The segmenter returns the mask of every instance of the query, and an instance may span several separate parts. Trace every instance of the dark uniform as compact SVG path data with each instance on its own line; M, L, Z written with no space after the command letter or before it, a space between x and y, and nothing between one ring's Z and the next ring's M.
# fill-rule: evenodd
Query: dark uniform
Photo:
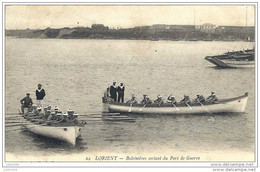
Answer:
M26 97L25 97L20 101L22 105L21 108L23 115L24 113L24 108L29 108L30 109L33 103L31 98L28 96L30 95L28 92Z
M157 100L154 101L155 104L156 102L159 106L164 103L161 96L159 96L158 95Z
M110 85L110 95L112 99L116 102L117 98L117 88L115 84L116 84L115 81L111 87Z
M123 84L121 82L121 85L117 87L118 97L118 102L120 102L120 99L123 104L124 102L124 94L125 88Z
M152 104L152 100L147 96L149 95L144 95L144 97L142 101L140 102L143 104L147 104L145 105L149 104Z
M45 96L45 90L43 89L39 89L41 90L37 89L36 92L36 99L39 100L43 100L43 99Z
M191 101L189 97L189 96L184 95L184 99L181 100L180 103L189 104L191 103Z
M38 107L42 107L42 101L45 96L45 90L43 89L41 84L38 84L38 89L36 89L36 95L37 105Z
M172 95L171 94L168 98L168 102L174 104L178 103L177 102L174 96Z

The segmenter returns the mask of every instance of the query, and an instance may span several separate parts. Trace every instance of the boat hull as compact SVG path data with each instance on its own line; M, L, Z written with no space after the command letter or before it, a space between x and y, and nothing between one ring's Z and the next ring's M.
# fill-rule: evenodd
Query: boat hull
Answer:
M133 106L110 102L112 103L103 103L103 112L112 112L123 113L144 114L169 114L173 115L182 114L195 114L228 113L243 113L245 110L246 104L248 99L247 92L245 95L238 97L219 101L219 103L209 104L199 104L190 106L184 105L179 105L173 106L170 104L159 107L160 106L154 106L137 105Z
M28 130L35 134L36 134L50 138L56 139L59 140L64 141L73 145L76 145L76 138L81 134L82 128L78 126L63 126L61 127L43 126L35 124L33 124L28 126L27 125Z
M238 61L234 60L222 59L215 57L206 57L205 59L211 63L219 67L224 68L253 68L255 66L255 62L253 61Z
M39 135L46 137L55 139L63 141L73 145L76 145L76 140L81 134L83 128L85 124L81 123L74 125L59 123L61 124L47 125L46 123L42 124L39 124L34 122L30 122L30 124L25 125L26 128L33 133ZM26 120L26 123L28 123L27 119L24 115L24 119ZM29 109L25 109L26 112ZM21 115L21 110L19 110Z

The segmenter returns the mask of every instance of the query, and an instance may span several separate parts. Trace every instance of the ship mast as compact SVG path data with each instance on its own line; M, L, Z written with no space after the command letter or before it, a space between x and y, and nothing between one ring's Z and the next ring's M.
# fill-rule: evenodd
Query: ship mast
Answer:
M246 28L247 26L247 5L246 7Z
M195 8L194 11L194 26L196 29L195 20Z

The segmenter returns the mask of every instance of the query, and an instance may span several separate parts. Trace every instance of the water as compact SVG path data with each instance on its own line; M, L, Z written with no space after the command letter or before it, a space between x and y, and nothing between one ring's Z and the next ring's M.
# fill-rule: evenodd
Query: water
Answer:
M242 152L241 157L248 155L248 159L253 160L254 146L255 88L254 84L255 78L254 68L240 69L217 69L203 58L208 55L221 54L228 51L252 48L255 44L247 42L194 42L115 40L95 40L23 39L7 38L6 42L5 79L5 104L6 116L18 115L19 102L25 95L27 91L31 92L31 96L35 101L35 93L38 83L42 84L46 92L46 98L44 104L58 105L62 110L73 109L78 113L84 115L81 119L86 120L87 124L75 147L63 142L45 138L20 129L22 127L6 127L6 130L15 130L5 133L5 139L6 159L10 159L19 157L33 156L30 160L35 160L37 156L56 157L62 157L76 154L75 160L83 160L78 157L106 153L115 155L138 155L163 153L188 155L192 153L205 155L202 159L214 160L218 156L228 159L228 157L217 155L216 152L235 152L234 156ZM182 115L178 116L162 115L142 115L126 116L120 120L115 116L109 119L100 115L102 108L101 98L106 87L110 85L112 81L123 82L126 86L125 98L130 98L131 94L135 93L140 101L144 93L149 95L154 100L159 93L165 98L173 93L179 101L185 94L195 98L198 92L206 96L213 90L219 98L228 98L242 95L249 91L249 98L245 114L230 114L216 115L212 121L209 115Z

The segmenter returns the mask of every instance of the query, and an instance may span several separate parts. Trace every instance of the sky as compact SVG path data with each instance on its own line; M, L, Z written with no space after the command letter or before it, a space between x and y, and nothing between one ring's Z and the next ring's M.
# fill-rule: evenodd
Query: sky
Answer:
M84 5L76 6L66 5L52 6L46 5L39 6L31 5L29 6L5 5L5 29L24 29L28 28L33 29L44 29L48 27L54 28L71 27L89 27L93 24L103 24L111 28L126 28L138 26L143 26L157 24L180 25L200 25L206 23L211 23L219 26L223 25L236 26L248 26L254 26L254 18L255 8L253 5L249 6L242 5L232 6L191 6L175 5L137 6L138 5L126 6L113 5L107 6L90 6Z

